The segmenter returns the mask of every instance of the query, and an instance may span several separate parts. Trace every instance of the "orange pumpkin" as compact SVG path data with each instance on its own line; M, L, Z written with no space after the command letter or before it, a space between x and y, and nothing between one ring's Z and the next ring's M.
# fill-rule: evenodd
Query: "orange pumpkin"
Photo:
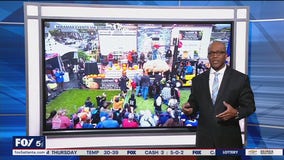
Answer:
M90 84L89 85L91 89L99 89L99 84L96 82L89 82Z

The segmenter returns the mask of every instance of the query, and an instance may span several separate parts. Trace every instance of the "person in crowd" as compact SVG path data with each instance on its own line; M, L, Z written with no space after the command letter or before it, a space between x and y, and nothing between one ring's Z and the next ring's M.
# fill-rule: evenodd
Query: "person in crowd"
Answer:
M223 42L215 41L208 46L208 57L211 68L194 78L192 82L191 93L187 102L183 105L182 110L186 115L199 114L199 121L196 134L196 148L243 148L242 141L241 131L239 123L240 119L247 117L252 114L256 110L253 92L251 88L248 76L227 66L226 61L227 55L226 50L226 46ZM198 159L227 159L225 160L234 159L241 159L241 157L198 157Z
M142 69L145 62L145 54L142 52L141 51L139 58L139 68Z
M185 66L185 62L183 61L182 61L178 64L176 65L179 65L177 69L177 74L180 78L181 79L185 79L184 75L185 77L185 68L186 70Z
M198 73L202 73L207 70L207 68L203 61L201 61L197 64L198 72Z
M61 125L61 121L59 113L57 113L52 119L52 129L60 129Z
M44 74L49 74L53 76L54 76L53 70L53 66L49 63L47 63L46 66L46 73Z
M48 101L56 97L56 92L55 92L58 87L58 85L56 81L52 75L53 74L46 74L45 78L46 84L46 97L47 101Z
M146 100L148 99L148 95L150 83L150 78L147 72L145 71L142 77L141 78L141 87L143 99Z
M183 126L183 122L181 121L180 120L176 113L177 113L177 111L173 109L171 108L173 107L168 107L167 110L167 114L164 114L168 117L164 117L164 123L161 125L164 127L172 127ZM169 118L167 119L165 119L165 118Z
M140 96L141 90L141 75L138 73L137 72L134 76L134 80L136 84L136 89L135 94L136 96Z
M120 126L118 122L118 121L113 119L113 112L109 112L108 114L108 118L106 120L102 121L102 128L119 128Z
M180 121L176 118L172 118L172 117L168 119L163 125L163 127L174 127L183 126L183 122L182 124L181 121Z
M82 79L85 75L85 61L81 58L80 58L78 63L78 67L77 78L80 82L79 81L79 85L80 87L83 83Z
M177 108L178 108L179 104L177 100L177 99L172 96L169 100L168 105L168 107L173 109L173 110Z
M113 66L114 56L112 53L109 53L107 59L109 68L110 67L112 67Z
M67 69L68 74L69 73L70 80L73 80L74 76L74 65L72 63L68 63L66 67Z
M152 87L152 91L153 97L155 100L161 93L162 88L161 81L163 77L161 73L157 72L155 72L154 75L154 79Z
M138 62L138 55L136 51L133 51L132 56L133 63L135 66Z
M162 89L161 93L163 100L164 104L168 105L168 103L171 97L171 91L170 82L169 80L166 84L166 86Z
M107 118L108 117L108 113L111 112L111 108L110 110L109 107L111 103L109 102L104 102L102 107L100 109L100 113L99 111L100 118L104 116Z
M137 87L136 84L135 80L133 79L131 82L131 93L135 93L136 87Z
M66 116L66 112L68 111L65 110L59 110L57 113L56 117L55 115L52 121L52 125L53 129L68 129L71 125L71 120Z
M187 61L186 63L184 75L183 77L186 77L184 76L189 75L194 73L194 70L193 66L192 66L190 61Z
M54 110L52 111L51 111L49 116L46 120L46 130L51 130L52 128L52 119L56 116L57 112L58 111Z
M158 115L162 112L162 108L163 100L161 93L158 97L157 96L155 100L154 98L154 108L156 115Z
M152 57L153 55L152 60L154 60L158 59L159 55L159 53L158 48L154 47L153 46L153 50L152 53L153 53Z
M91 123L95 125L99 123L100 121L100 108L92 108L90 109L91 113L91 117L90 120L91 118Z
M160 113L159 115L158 126L161 127L166 126L164 125L168 120L168 119L172 118L171 115L171 113L169 113L173 110L171 108L167 108L167 110Z
M85 122L83 122L82 128L94 128L94 125L90 122L92 122L92 119L91 118L87 118Z
M116 111L121 110L123 108L124 100L124 99L119 96L114 96L113 101L113 110Z
M129 113L131 113L131 109L128 103L125 103L123 108L121 112L120 113L120 117L125 118L127 118Z
M128 90L127 84L129 80L129 79L126 74L126 72L123 72L122 75L118 81L118 86L119 84L120 89L123 93L127 93L127 88Z
M136 100L134 92L133 94L132 92L131 96L128 101L129 107L130 105L131 111L129 112L134 113L134 111L137 107L136 104Z
M68 118L66 114L68 113L67 112L66 110L62 110L58 111L58 112L61 122L60 130L61 129L66 129L70 127L71 123L69 116Z
M77 116L73 118L73 128L76 129L81 129L82 127L80 117Z
M171 50L169 48L166 52L165 56L167 64L171 65L172 63L172 57L173 55Z
M121 113L123 109L124 108L120 109L116 111L113 110L112 113L113 111L113 120L116 120L119 124L120 128L122 123L123 118L121 114Z
M91 102L91 98L89 97L88 96L85 102L85 107L93 108L91 107L93 107L93 103Z
M97 124L95 128L103 128L103 120L104 122L107 118L104 116L103 115L100 119L99 123Z
M170 84L171 92L171 98L176 99L179 104L180 101L180 90L176 87L174 83L172 83Z
M130 51L127 56L128 63L128 67L132 67L133 65L133 55L132 57L133 53L134 52Z
M83 122L86 122L87 119L91 119L92 115L92 114L89 107L85 107L83 106L81 110L80 108L80 110L77 114L78 117L80 117L81 123L82 126Z
M60 71L59 68L56 68L55 71L55 76L56 82L58 86L58 91L59 93L63 92L64 88L64 72Z
M156 126L156 123L154 118L153 117L152 113L148 110L145 110L147 111L143 111L145 112L140 115L142 115L139 122L140 122L140 126L143 127L152 127Z
M182 125L189 127L197 127L198 125L198 119L195 117L187 117L187 119L182 119L184 124Z
M158 85L156 86L160 86L161 81L163 77L161 73L159 72L155 72L154 75L154 80L153 84Z
M97 96L96 97L97 106L100 108L103 106L104 102L106 102L106 94L104 93L100 96L101 95Z
M137 121L136 122L135 117L133 113L129 113L128 116L128 118L124 118L122 122L122 127L125 128L135 128L139 127L139 125Z
M46 80L46 83L56 83L56 79L53 79L55 78L51 75L53 74L46 74L46 78L45 76Z

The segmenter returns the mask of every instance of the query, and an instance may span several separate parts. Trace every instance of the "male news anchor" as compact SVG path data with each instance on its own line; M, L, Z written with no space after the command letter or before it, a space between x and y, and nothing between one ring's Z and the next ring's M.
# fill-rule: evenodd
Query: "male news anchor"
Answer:
M227 56L226 47L224 43L217 41L213 41L208 48L208 57L211 67L210 69L194 78L192 82L191 93L187 102L182 107L184 114L189 115L199 113L199 122L196 134L196 148L206 148L229 149L243 149L241 131L239 124L239 120L248 116L254 112L256 108L255 106L254 95L251 88L248 76L231 68L225 64ZM238 156L224 157L220 156L218 157L198 157L198 159L242 159Z

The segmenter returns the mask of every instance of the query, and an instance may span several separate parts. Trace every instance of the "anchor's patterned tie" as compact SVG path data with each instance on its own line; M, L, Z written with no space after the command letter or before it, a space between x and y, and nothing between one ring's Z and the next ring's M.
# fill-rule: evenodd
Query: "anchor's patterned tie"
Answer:
M214 105L215 103L218 92L219 82L218 75L221 73L215 72L214 74L215 76L213 81L212 90L212 101Z

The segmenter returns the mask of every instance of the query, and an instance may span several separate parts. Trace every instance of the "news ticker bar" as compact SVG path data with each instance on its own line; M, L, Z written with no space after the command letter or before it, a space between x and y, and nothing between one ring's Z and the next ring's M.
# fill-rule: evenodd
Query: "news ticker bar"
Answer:
M23 156L24 155L30 156L32 155L36 156L40 155L42 156L46 155L47 156L129 156L127 155L136 156L145 156L143 155L152 156L283 156L283 149L242 149L238 150L230 149L225 150L217 149L149 149L93 149L13 149L11 153L15 156L19 155Z

